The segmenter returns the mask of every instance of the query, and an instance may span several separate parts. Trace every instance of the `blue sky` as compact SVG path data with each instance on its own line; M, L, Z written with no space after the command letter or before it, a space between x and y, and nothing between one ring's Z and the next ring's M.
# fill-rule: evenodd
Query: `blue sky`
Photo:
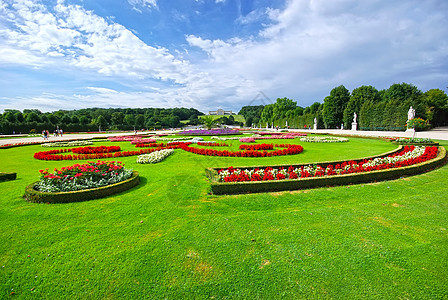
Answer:
M92 107L193 107L205 112L219 108L236 111L245 105L269 104L269 100L259 96L261 92L274 102L276 98L289 97L304 107L316 101L321 102L331 89L342 84L351 90L362 85L372 85L379 89L388 88L391 84L405 82L414 84L423 91L436 88L448 91L448 0L400 0L396 1L382 0L296 0L292 1L270 0L0 0L0 110L34 108L46 111Z

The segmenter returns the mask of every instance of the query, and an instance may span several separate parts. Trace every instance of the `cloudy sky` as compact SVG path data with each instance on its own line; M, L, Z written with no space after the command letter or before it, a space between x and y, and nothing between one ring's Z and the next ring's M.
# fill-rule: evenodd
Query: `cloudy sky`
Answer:
M317 101L322 102L331 89L342 84L350 90L363 85L372 85L379 89L388 88L391 84L404 82L414 84L423 91L434 88L445 90L448 85L448 1L444 0L235 0L0 0L0 110L34 108L46 111L92 107L193 107L205 112L219 108L236 111L245 105L267 104L277 98L288 97L305 107Z

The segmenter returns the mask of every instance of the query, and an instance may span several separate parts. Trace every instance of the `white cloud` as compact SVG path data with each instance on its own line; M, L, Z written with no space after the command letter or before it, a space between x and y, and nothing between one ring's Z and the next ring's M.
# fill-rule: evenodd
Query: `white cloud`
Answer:
M153 8L156 9L158 8L157 4L157 0L128 0L128 2L133 8L135 10L141 13L143 12L139 9L145 7L151 9Z
M43 5L35 4L30 1L22 0L5 9L15 17L5 20L10 24L10 28L0 30L0 36L4 38L0 50L5 53L12 52L6 49L15 49L20 53L26 53L25 63L32 63L36 66L49 65L62 62L53 58L59 57L64 59L63 63L83 69L89 69L108 76L114 75L139 78L153 78L170 81L180 84L185 84L192 72L188 62L177 59L164 48L156 48L145 44L130 31L121 25L114 23L109 23L104 19L79 6L65 5L63 1L59 0L54 13L49 12ZM12 63L24 64L21 54L1 57L0 60Z
M415 84L421 89L442 88L446 86L429 86L434 81L441 82L447 78L448 44L446 38L448 31L448 3L441 1L428 2L415 0L403 2L346 0L335 3L321 0L290 0L284 9L259 8L237 20L240 24L259 23L268 18L271 23L249 38L234 37L226 40L185 33L185 37L189 47L175 55L165 48L151 46L139 39L133 32L121 25L107 20L77 5L68 5L61 0L52 11L35 1L17 0L12 4L0 1L0 63L25 65L37 68L62 68L96 74L133 88L128 92L107 88L93 82L82 92L53 95L45 93L27 98L13 98L10 102L3 98L0 104L0 111L12 103L23 108L42 107L43 103L59 108L106 107L117 105L128 107L194 107L202 111L212 110L218 107L236 110L247 104L262 91L270 98L290 97L304 106L323 99L333 87L343 84L350 89L366 84L386 89L390 84L404 81ZM156 1L134 1L129 4L157 8ZM192 56L196 53L192 48L199 49L209 56L205 59Z
M403 81L406 74L412 73L430 67L439 68L442 63L445 68L442 72L446 73L446 51L448 44L445 38L448 32L448 10L437 10L429 4L419 1L410 1L400 4L378 1L369 3L349 0L332 4L327 1L301 1L288 1L288 6L283 10L267 10L273 24L261 30L257 39L238 40L234 39L226 41L205 39L200 36L190 35L186 38L190 45L198 47L209 55L209 59L203 66L212 74L226 74L227 79L237 75L256 85L258 89L276 97L288 96L300 100L305 99L307 105L315 101L321 101L333 87L344 84L350 89L364 84L381 85L377 88L387 88L390 84ZM424 77L414 74L411 83L425 87Z

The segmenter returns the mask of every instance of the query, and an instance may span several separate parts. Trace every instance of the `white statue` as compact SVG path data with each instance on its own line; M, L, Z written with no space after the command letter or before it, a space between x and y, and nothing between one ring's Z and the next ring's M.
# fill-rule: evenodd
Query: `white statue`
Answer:
M353 123L357 123L357 115L355 111L354 114Z
M314 124L317 124L317 118L315 116L314 120Z
M411 120L415 118L415 108L414 110L412 106L411 106L408 112L408 120Z

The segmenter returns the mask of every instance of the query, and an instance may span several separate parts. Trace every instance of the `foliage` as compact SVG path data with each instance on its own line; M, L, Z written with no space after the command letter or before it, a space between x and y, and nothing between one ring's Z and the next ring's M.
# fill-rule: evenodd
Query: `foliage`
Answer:
M341 85L331 90L330 95L324 99L323 114L323 120L327 128L335 128L340 126L343 122L343 117L344 111L350 99L350 94L348 90L342 85Z
M33 110L25 109L23 113L17 110L6 110L0 117L0 132L5 133L19 132L26 133L33 129L38 131L47 130L52 131L58 127L62 129L66 132L77 131L98 131L100 125L102 131L109 129L127 130L149 128L167 128L180 126L180 120L196 120L199 115L204 114L193 108L188 109L184 108L162 109L158 108L129 108L125 109L117 108L111 108L107 109L99 108L89 108L69 111L67 110L61 110L54 112L43 113L36 109Z
M394 142L402 144L434 144L434 140L433 142L430 138L397 138L392 140L394 141Z
M429 127L429 123L421 118L413 118L415 119L408 120L407 123L406 122L408 128L413 128L418 131L428 129Z
M5 181L11 180L15 180L17 177L17 173L11 172L0 172L0 182Z
M448 97L445 92L439 89L431 89L423 94L423 102L425 105L425 111L428 121L435 126L448 125Z
M207 129L207 130L211 130L218 122L218 119L213 118L213 116L207 115L203 117L202 117L200 121Z
M256 106L243 106L239 112L238 113L239 115L243 115L245 119L245 126L247 127L251 127L253 123L254 124L259 124L261 116L262 110L263 112L264 105L260 105Z
M354 89L351 94L349 102L348 102L343 114L343 118L344 128L350 129L353 121L354 113L356 113L359 115L362 106L365 102L370 101L373 103L378 103L381 99L377 89L372 86L363 86Z

